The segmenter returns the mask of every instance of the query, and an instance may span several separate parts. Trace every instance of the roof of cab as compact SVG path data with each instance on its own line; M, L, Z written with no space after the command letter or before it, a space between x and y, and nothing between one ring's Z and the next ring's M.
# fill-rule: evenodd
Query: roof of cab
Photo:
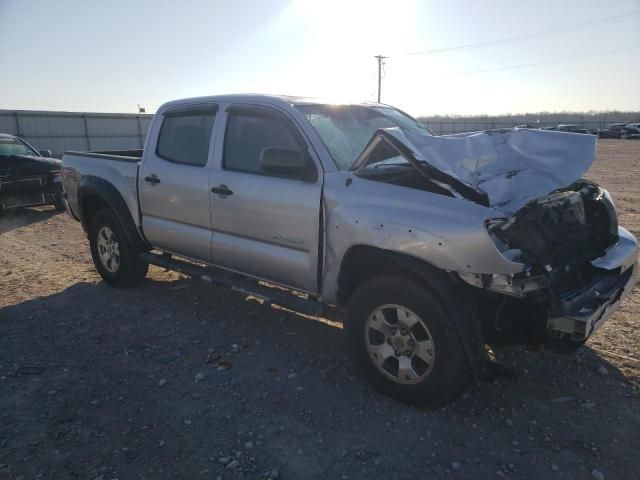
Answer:
M158 110L159 112L172 107L201 103L224 102L256 102L289 107L296 105L331 104L340 105L384 106L388 106L383 104L372 102L341 102L329 101L319 98L283 95L257 94L227 94L223 95L207 96L189 98L173 100L165 103Z

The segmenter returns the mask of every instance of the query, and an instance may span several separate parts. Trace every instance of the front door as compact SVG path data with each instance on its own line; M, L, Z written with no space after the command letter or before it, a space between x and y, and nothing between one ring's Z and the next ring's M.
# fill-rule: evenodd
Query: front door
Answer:
M163 115L157 146L148 146L154 151L145 151L139 177L139 192L143 230L146 237L153 246L199 260L210 261L211 223L210 208L210 173L209 153L213 126L216 113L214 105L193 105L189 107L166 111Z
M317 161L313 160L301 135L294 123L283 114L263 107L232 107L225 112L226 127L223 145L218 146L212 178L211 209L213 230L212 253L215 264L233 270L311 293L318 293L318 252L322 175ZM260 162L262 151L269 146L302 150L308 157L309 164L315 175L314 179L301 180L284 175L264 174Z

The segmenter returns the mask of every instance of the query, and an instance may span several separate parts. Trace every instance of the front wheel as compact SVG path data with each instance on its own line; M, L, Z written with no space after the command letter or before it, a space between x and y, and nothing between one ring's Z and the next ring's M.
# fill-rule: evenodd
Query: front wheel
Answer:
M111 210L101 210L95 214L91 222L89 230L90 249L95 266L103 280L110 285L118 287L125 287L133 285L139 282L145 277L148 270L148 264L138 259L139 249L128 240L120 223L117 218Z
M57 193L53 195L53 204L55 208L56 211L61 211L65 210L65 201L63 197L62 198L62 193Z
M434 293L417 282L398 277L377 277L364 282L354 293L348 305L346 328L350 350L357 365L365 377L376 389L389 396L404 402L417 403L432 407L444 404L463 391L473 377L452 316L458 310L446 308L446 302L452 300L440 298Z

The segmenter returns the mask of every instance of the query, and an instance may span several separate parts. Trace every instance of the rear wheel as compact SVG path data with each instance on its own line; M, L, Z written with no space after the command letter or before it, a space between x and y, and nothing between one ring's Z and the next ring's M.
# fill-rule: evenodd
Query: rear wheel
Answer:
M449 299L443 299L417 282L398 277L377 277L366 281L355 291L349 303L346 327L350 349L356 363L366 379L379 391L398 400L432 406L439 406L451 400L468 385L473 376L465 355L464 348L458 336L455 323L451 316L457 309L447 309L445 305Z
M142 262L138 257L140 250L126 238L124 231L117 218L111 210L101 210L94 215L89 230L89 238L92 257L97 270L105 282L115 287L125 287L133 285L139 282L145 277L148 270L148 263Z

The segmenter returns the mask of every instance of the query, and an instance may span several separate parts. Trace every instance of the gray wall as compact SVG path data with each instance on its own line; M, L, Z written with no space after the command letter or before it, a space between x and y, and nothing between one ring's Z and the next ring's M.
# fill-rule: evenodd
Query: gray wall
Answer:
M143 148L147 131L153 115L143 114L76 113L66 112L11 110L0 110L0 132L20 136L40 150L51 150L54 155L59 156L66 150L91 150L95 151L139 149Z
M55 156L61 156L63 152L68 150L93 151L142 149L144 145L147 131L153 115L145 114L76 113L68 112L12 110L0 110L0 133L8 133L20 136L40 150L51 150ZM606 114L591 115L562 113L556 114L536 114L495 117L469 117L465 118L439 117L424 117L418 118L437 134L447 134L503 128L510 128L516 125L528 123L538 126L555 125L566 123L572 123L588 129L603 128L610 123L640 121L640 112L614 112Z

